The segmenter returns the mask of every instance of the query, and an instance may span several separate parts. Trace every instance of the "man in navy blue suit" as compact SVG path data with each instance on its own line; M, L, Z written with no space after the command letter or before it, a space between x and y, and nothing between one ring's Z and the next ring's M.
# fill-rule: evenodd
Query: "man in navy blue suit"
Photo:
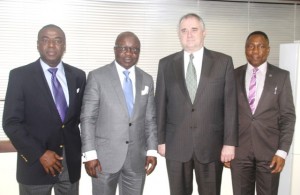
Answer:
M5 102L3 117L3 128L5 132L18 152L17 163L17 178L21 195L49 195L53 187L56 195L74 195L78 194L78 187L81 170L81 141L79 128L81 105L86 79L85 73L81 70L62 62L62 58L66 48L66 41L65 34L61 28L55 25L50 24L42 28L38 33L37 48L40 54L40 58L36 61L27 65L14 69L10 73ZM63 114L57 106L57 98L53 84L53 74L49 71L54 69L56 73L55 79L59 84L65 107L64 106Z

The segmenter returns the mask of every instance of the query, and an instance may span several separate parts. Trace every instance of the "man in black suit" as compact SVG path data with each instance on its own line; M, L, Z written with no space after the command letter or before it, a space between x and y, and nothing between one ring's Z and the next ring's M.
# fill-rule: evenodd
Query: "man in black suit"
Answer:
M209 50L204 47L204 39L206 34L204 22L198 15L192 13L184 16L180 19L178 33L183 50L179 52L172 54L160 60L156 88L156 93L159 153L166 158L170 187L170 195L191 195L193 188L193 170L195 170L196 179L198 184L198 192L202 195L216 195L220 194L220 189L223 166L223 163L231 161L234 157L235 147L238 141L237 124L237 109L236 88L234 76L232 59L230 56L217 52Z
M291 85L288 71L279 68L266 62L270 51L268 36L264 32L258 31L254 31L248 35L245 46L245 52L248 63L236 69L235 73L237 85L239 120L239 145L236 149L236 157L231 163L233 189L234 195L254 195L256 186L257 195L276 195L278 190L280 172L281 172L284 166L286 157L291 145L293 137L295 122L295 113Z
M14 69L10 73L4 108L3 119L3 128L5 132L18 152L17 161L17 178L21 195L49 195L53 187L56 195L74 195L78 194L78 188L81 170L81 143L79 127L78 128L82 100L86 79L85 73L81 70L62 62L62 57L66 48L66 41L65 34L61 28L55 25L50 24L42 28L38 33L37 48L40 54L40 59L30 64ZM56 74L50 73L54 70Z

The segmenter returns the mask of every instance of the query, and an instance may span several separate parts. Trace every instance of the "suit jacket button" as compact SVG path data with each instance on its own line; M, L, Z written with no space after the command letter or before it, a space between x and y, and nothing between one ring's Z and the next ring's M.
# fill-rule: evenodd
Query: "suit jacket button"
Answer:
M66 126L62 125L62 129L63 128Z
M132 126L132 123L129 123L129 126Z
M128 142L130 141L126 141L126 144L130 143Z
M193 112L196 110L193 108L192 111Z
M62 148L65 146L61 144L59 147Z

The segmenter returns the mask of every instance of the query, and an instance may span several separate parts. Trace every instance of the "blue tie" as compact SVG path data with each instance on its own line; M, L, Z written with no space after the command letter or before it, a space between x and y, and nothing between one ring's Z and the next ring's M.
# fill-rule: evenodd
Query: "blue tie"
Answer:
M57 68L51 68L47 70L52 74L51 82L52 80L52 89L55 101L56 106L60 116L61 120L64 121L66 113L68 108L65 96L61 85L56 76Z
M130 78L129 77L129 73L131 73L127 70L125 70L124 72L123 70L123 75L124 73L125 77L123 85L123 89L127 105L127 109L128 109L129 116L131 116L133 108L133 103L134 105L133 98L133 93L132 82Z

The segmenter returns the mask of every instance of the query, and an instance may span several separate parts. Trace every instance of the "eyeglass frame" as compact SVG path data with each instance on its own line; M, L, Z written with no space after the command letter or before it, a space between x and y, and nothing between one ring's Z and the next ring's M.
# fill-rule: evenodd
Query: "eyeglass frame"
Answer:
M52 39L47 37L43 37L40 39L38 39L38 43L39 42L44 45L49 45L51 43L55 45L62 46L65 42L66 41L61 38L56 38Z
M129 47L116 45L115 44L114 49L118 49L121 53L125 53L129 51L131 53L135 54L139 54L140 52L140 48L133 47Z

